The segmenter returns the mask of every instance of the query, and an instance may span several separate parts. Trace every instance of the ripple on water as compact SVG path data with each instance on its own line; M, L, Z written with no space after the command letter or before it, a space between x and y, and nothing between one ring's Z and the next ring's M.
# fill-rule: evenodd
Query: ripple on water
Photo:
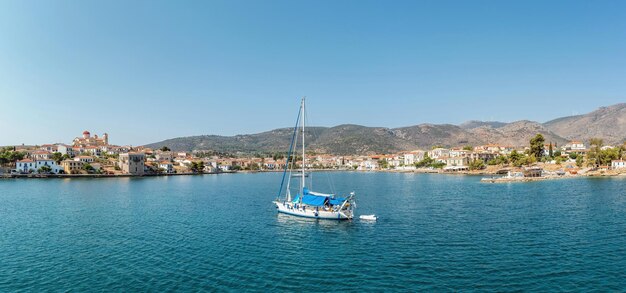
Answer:
M357 191L359 213L377 213L378 222L339 222L302 219L277 214L271 203L280 174L261 174L109 180L0 180L0 232L0 291L204 291L351 291L445 291L474 290L497 291L619 291L626 287L626 180L569 180L523 184L483 185L476 177L346 172L333 174L336 191Z

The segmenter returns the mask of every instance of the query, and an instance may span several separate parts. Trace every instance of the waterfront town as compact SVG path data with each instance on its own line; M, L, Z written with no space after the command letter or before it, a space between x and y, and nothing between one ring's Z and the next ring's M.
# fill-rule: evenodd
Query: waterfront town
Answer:
M516 177L543 177L547 175L565 176L580 175L614 175L626 173L626 144L617 146L605 145L598 139L593 139L588 142L572 141L562 146L551 143L546 144L540 134L530 141L530 146L518 147L494 144L446 148L436 146L426 150L414 150L391 154L353 155L309 154L305 160L306 168L316 170L340 170L483 174L503 174ZM214 173L246 171L275 171L284 169L287 161L283 153L258 155L232 154L220 154L210 150L198 150L191 152L170 150L167 146L160 149L109 144L109 136L106 132L100 136L84 131L81 136L74 138L71 144L58 143L35 146L17 146L3 147L0 156L0 174L6 177L44 177L52 175L75 176L136 176ZM302 164L301 158L297 157L296 165Z

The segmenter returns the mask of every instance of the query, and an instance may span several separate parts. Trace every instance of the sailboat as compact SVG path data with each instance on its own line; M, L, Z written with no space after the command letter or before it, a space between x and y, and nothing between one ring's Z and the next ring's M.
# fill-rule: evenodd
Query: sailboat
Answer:
M349 220L353 218L355 206L355 194L353 191L344 197L337 196L331 193L323 193L310 190L307 185L306 178L310 174L306 172L305 131L305 98L302 98L297 120L295 125L289 150L278 194L274 203L279 213L301 217L320 219L339 220ZM295 159L296 155L294 150L299 139L298 134L301 133L302 157L301 171L297 172L299 184L296 195L292 198L291 189L291 185L295 164ZM286 176L287 178L287 184L284 196L282 196ZM301 126L301 131L297 131L299 126Z

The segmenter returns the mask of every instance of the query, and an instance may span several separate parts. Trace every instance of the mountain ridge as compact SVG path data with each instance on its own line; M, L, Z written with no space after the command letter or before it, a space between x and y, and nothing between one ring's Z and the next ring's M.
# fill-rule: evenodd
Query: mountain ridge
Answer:
M308 149L315 152L341 155L387 153L429 148L433 146L453 147L457 146L490 144L494 143L518 147L527 146L530 138L540 133L545 137L546 143L551 142L562 145L571 140L587 140L593 137L604 138L606 143L623 143L626 138L626 102L601 108L586 114L562 117L543 123L527 120L508 122L471 120L459 125L425 123L409 126L393 128L364 126L355 124L345 124L329 127L307 127L306 137ZM293 130L291 126L253 134L240 134L232 136L204 135L174 138L145 145L146 147L155 148L166 146L173 150L187 151L198 150L210 150L229 153L282 152L288 150Z

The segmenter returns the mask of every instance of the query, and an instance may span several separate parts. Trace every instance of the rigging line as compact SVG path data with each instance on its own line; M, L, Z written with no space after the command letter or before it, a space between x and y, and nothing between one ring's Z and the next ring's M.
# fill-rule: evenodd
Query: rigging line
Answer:
M310 145L312 141L316 141L318 137L319 138L321 129L312 126L310 125L314 125L310 122L310 115L308 115L308 112L306 108L305 110L305 114L306 124L309 125L309 130L311 134L311 136L309 145ZM333 181L331 175L330 177L330 172L324 171L323 170L324 176L326 179L330 190L332 194L337 194L336 192L336 188ZM312 191L313 189L312 183L313 179L313 169L309 174L310 187Z
M315 128L311 126L310 119L310 115L308 115L308 107L304 109L304 119L305 125L309 125L309 129L308 130L311 135L309 141L309 145L312 145L313 140L314 142L314 137L313 133L315 130ZM312 167L308 174L309 178L309 186L310 190L314 190L313 187L313 171ZM306 127L303 132L303 136L304 136L306 132ZM304 160L303 159L303 164L305 164ZM309 160L311 161L310 157Z
M291 161L289 168L289 173L290 179L293 172L293 171L296 166L295 166L297 159L297 152L293 151L293 150L297 149L298 132L296 132L294 139L293 138L294 144L293 149L291 155L288 157L292 160ZM290 182L290 180L287 181Z
M296 135L298 125L299 121L302 110L300 107L300 109L297 116L296 124L294 128L294 132L293 132L289 150L287 157L287 161L285 165L285 170L284 170L281 182L280 188L278 192L277 198L279 198L283 188L285 177L288 167L289 163L289 159L293 148L295 135Z
M292 149L291 154L292 155L288 156L291 160L291 164L286 164L288 168L287 187L289 189L291 185L292 174L296 164L297 156L297 151L299 133L298 129L297 129L300 124L300 119L298 119L297 123L294 129L296 132L294 136L292 136L293 145Z
M289 173L287 183L287 188L290 188L292 180L293 169L294 171L296 167L297 155L297 151L294 151L297 149L298 145L298 141L300 132L297 129L300 122L300 119L298 119L295 129L296 132L294 137L292 141L294 142L292 153L290 157L292 159L291 162L290 166L288 170Z

